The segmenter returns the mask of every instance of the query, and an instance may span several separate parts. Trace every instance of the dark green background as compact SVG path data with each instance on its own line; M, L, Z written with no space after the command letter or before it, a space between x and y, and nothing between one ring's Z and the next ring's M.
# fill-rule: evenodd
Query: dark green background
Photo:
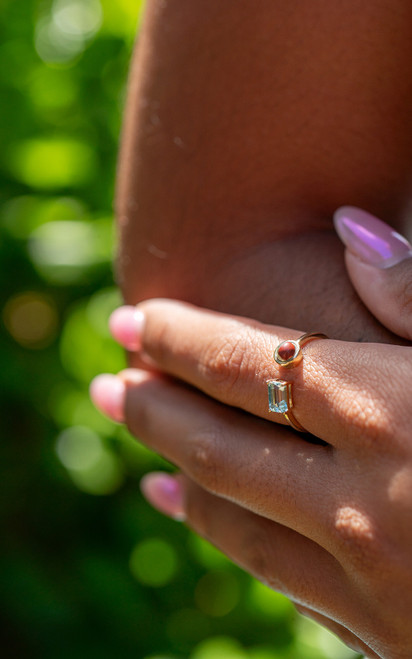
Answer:
M222 659L347 659L356 656L317 626L297 616L286 599L255 582L183 526L162 517L145 503L139 492L139 479L146 471L166 466L129 436L124 429L104 419L89 403L88 382L99 372L115 372L124 366L123 352L111 341L107 328L108 315L120 302L112 274L114 239L112 207L116 160L129 61L142 4L137 0L0 0L1 213L0 217L2 270L1 381L2 394L1 485L2 538L1 599L5 656L50 658L107 657Z

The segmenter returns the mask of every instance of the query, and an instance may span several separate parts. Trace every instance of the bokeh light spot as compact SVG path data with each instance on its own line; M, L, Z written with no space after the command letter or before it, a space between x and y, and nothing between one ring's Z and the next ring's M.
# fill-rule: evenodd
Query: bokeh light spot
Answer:
M126 366L124 349L110 338L102 337L90 323L84 304L81 304L71 312L64 326L61 334L60 347L61 360L64 370L77 380L88 386L93 377L103 372L116 373Z
M88 470L95 466L99 461L104 450L100 437L89 428L88 427L73 427L63 430L58 437L56 445L56 451L59 458L63 465L69 470L82 471Z
M55 0L51 8L51 12L40 17L36 27L35 46L38 54L43 61L50 64L65 64L72 63L83 51L99 30L102 22L102 9L99 0Z
M30 80L28 90L29 96L34 106L43 112L45 110L60 110L72 105L78 97L79 91L79 87L78 82L70 70L61 70L51 69L42 63L33 73Z
M2 225L13 238L26 240L32 232L38 227L49 222L67 220L76 220L83 219L86 212L85 205L78 199L71 197L58 197L46 198L29 195L25 195L10 199L1 210L1 219Z
M90 38L97 32L100 27L102 20L102 9L99 0L55 0L52 13L53 20L58 28L67 35Z
M83 52L85 45L85 40L82 38L70 38L62 32L50 17L42 17L38 22L36 27L35 44L36 51L41 59L48 64L61 64L70 62Z
M98 291L91 297L86 309L87 317L92 327L103 337L111 337L108 320L112 312L122 304L122 298L118 288L113 287Z
M295 610L293 605L287 597L271 589L260 582L253 579L250 583L248 602L253 610L258 611L260 615L264 614L276 620L280 619L291 618L295 616Z
M210 616L217 617L221 617L226 615L235 608L239 601L240 597L240 590L237 578L233 575L222 570L206 573L199 581L195 590L195 600L198 607L201 611Z
M113 0L102 0L103 12L103 22L102 31L121 37L130 37L130 39L134 39L137 27L142 17L143 9L145 3L144 0L118 0L114 6Z
M73 482L80 490L93 495L110 495L119 489L123 483L124 477L122 466L119 460L104 444L98 435L88 428L75 426L65 430L58 436L56 444L56 452L60 460L67 470Z
M65 428L71 426L84 426L92 429L101 437L112 437L115 425L111 420L101 414L92 403L90 399L88 388L77 388L67 381L63 381L55 385L50 392L48 403L48 410L50 415L58 426Z
M55 283L68 284L83 279L90 269L100 264L109 262L111 258L113 247L111 239L113 229L111 220L94 222L72 221L50 222L39 227L31 234L28 246L30 255L40 274Z
M165 585L173 579L176 573L178 566L177 554L172 545L164 540L159 538L148 538L139 543L133 550L130 559L130 569L135 578L143 584L154 587L160 587Z
M3 311L4 324L15 341L26 348L37 349L43 348L50 344L55 337L58 323L57 312L52 301L42 294L35 292L26 292L12 297L6 304Z
M248 659L248 654L242 647L238 641L233 638L222 636L214 637L201 642L195 649L190 656L190 659Z
M355 652L347 647L340 639L328 630L309 618L298 615L297 632L294 648L297 656L301 656L308 659L355 659L360 656Z
M53 189L81 185L90 180L96 171L96 160L94 152L90 145L82 141L65 137L59 138L35 138L18 142L11 147L9 161L12 172L18 180L34 188L41 189Z

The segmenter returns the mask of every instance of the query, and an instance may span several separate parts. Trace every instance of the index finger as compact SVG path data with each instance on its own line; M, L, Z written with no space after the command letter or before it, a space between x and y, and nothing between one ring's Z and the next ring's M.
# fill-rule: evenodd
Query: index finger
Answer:
M196 387L219 401L239 408L271 421L287 423L283 415L268 411L267 380L282 379L292 384L294 405L293 413L298 423L309 432L335 445L364 438L371 426L393 426L390 421L395 412L388 403L386 392L380 393L378 385L380 377L388 376L388 359L395 379L402 373L401 365L405 360L405 348L393 346L362 344L328 340L316 340L303 347L303 360L296 368L287 369L277 364L272 356L279 342L298 339L302 332L264 324L247 319L204 310L185 303L156 299L143 302L136 307L136 333L133 344L151 358L158 368ZM385 423L379 423L385 412Z

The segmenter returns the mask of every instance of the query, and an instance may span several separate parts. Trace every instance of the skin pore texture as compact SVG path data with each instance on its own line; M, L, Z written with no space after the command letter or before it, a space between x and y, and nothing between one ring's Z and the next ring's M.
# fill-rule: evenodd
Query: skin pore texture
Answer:
M410 77L412 5L406 0L328 2L321 0L302 0L297 4L278 1L249 3L245 0L150 0L131 71L118 180L117 211L120 240L118 275L127 303L165 295L208 307L304 330L320 330L339 339L387 341L392 339L359 303L344 271L343 250L333 231L331 217L335 208L345 203L363 207L405 233L411 176L412 130L412 81Z
M321 331L336 339L403 343L379 324L360 302L349 281L344 265L343 248L332 227L332 211L344 204L366 208L407 236L412 167L412 77L409 70L412 59L412 5L408 0L354 1L304 0L288 3L278 0L149 0L131 72L118 178L117 211L120 245L117 267L118 277L127 305L152 297L176 298L213 309L304 331ZM355 639L342 625L323 618L322 611L306 611L353 644ZM389 644L384 650L367 656L404 659L411 653ZM354 513L348 506L337 508L336 524L344 530ZM131 365L139 365L139 358L133 355ZM197 498L213 496L200 490ZM359 516L359 529L368 521ZM374 638L367 638L368 647L374 647ZM313 559L307 554L308 573Z

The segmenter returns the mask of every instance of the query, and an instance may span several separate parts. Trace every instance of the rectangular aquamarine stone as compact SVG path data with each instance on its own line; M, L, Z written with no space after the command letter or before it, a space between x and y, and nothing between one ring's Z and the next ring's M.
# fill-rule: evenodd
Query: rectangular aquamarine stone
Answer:
M289 393L290 383L282 380L267 380L268 390L269 411L282 414L288 411L290 407L290 398Z

